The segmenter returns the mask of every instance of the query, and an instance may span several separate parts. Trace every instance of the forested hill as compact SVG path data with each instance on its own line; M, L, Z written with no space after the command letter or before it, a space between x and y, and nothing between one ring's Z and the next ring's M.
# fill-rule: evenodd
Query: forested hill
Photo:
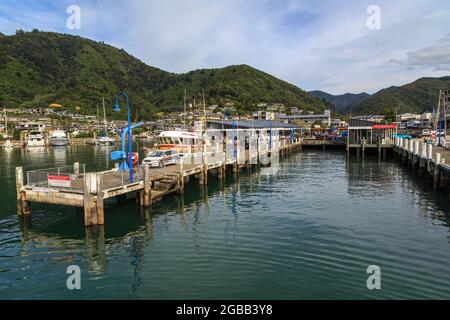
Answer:
M93 113L104 96L109 107L113 105L114 96L123 90L129 93L132 103L144 118L157 111L182 110L184 90L186 88L189 101L194 94L199 98L204 87L207 104L233 105L241 112L250 112L256 108L257 103L284 103L288 108L297 107L304 110L321 111L327 108L325 103L297 87L263 72L246 65L238 65L217 69L208 69L198 70L183 74L170 73L148 65L124 51L101 42L97 42L77 36L39 31L29 32L18 31L14 36L0 36L0 106L12 107L45 107L52 103L58 103L70 110L80 107L82 113Z
M353 114L392 114L396 112L401 113L411 112L416 113L421 113L427 111L431 111L437 107L438 102L439 90L450 89L450 76L438 78L421 78L409 84L398 87L391 87L381 90L373 95L353 110Z

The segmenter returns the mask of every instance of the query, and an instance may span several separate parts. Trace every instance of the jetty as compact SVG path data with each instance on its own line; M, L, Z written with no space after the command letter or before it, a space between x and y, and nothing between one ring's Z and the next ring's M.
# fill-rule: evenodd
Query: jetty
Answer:
M409 166L416 172L420 174L427 174L432 177L435 190L439 188L446 191L449 191L450 166L446 162L446 158L449 163L450 161L450 151L440 146L436 146L429 143L424 142L419 139L410 139L396 138L394 152L395 158Z
M237 176L241 169L253 166L272 166L276 160L284 157L293 152L301 150L301 139L293 136L293 130L288 128L272 128L264 129L246 130L247 137L238 139L240 131L235 129L231 140L222 130L224 140L203 140L200 152L186 154L181 157L177 164L160 168L151 168L147 165L139 165L134 168L132 180L128 171L121 171L118 166L110 170L99 172L87 172L85 164L75 163L70 166L29 171L24 172L23 167L16 167L17 212L19 216L31 215L31 203L40 203L69 206L83 208L85 226L105 225L104 200L111 198L115 198L119 201L129 194L136 195L139 205L143 207L150 207L155 202L172 193L183 193L185 184L191 178L198 181L199 186L207 185L209 175L214 174L220 179L224 179L228 171Z

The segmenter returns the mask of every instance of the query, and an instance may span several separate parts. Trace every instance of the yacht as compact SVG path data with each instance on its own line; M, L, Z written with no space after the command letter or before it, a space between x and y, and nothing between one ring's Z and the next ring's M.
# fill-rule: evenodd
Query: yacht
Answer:
M1 146L5 149L9 149L13 148L13 145L10 140L6 140L4 144Z
M26 143L27 147L38 147L45 146L45 140L43 135L42 132L38 131L32 131L28 134Z
M66 132L62 130L55 130L52 132L51 139L51 145L54 146L67 146L69 143Z

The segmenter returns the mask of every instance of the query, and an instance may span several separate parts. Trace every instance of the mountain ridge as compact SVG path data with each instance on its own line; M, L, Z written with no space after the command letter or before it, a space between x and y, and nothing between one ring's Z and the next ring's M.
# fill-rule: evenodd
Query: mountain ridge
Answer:
M344 113L349 113L352 109L356 107L364 101L368 99L371 95L365 92L360 93L356 94L350 93L346 93L338 95L333 95L323 91L317 90L309 91L308 93L318 98L323 99L334 106L337 112Z
M391 86L381 90L374 94L351 111L356 114L390 114L411 112L414 113L420 113L432 111L437 106L438 102L439 90L450 89L450 76L445 76L436 78L430 77L422 77L410 83L400 86Z

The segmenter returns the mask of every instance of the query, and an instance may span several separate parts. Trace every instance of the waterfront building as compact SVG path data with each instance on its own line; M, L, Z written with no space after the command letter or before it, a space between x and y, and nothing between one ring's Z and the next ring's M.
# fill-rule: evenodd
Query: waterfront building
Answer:
M355 116L351 119L360 120L362 120L367 121L379 123L383 122L385 120L385 116L383 115L365 115L363 116Z
M253 119L256 120L275 120L275 114L274 112L264 111L253 112Z
M384 125L377 122L352 118L349 122L348 133L348 144L351 145L389 145L394 144L395 136L397 133L397 124Z
M304 114L286 115L280 115L279 118L282 121L292 122L293 121L298 121L302 122L306 124L312 124L318 122L324 125L329 126L330 126L331 122L331 111L329 110L325 110L323 114L308 114L302 115Z

